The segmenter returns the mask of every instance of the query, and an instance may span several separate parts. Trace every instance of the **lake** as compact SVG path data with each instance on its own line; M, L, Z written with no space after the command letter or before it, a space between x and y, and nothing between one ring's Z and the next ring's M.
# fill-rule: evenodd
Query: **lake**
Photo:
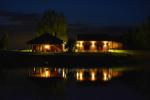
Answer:
M10 99L19 100L86 100L92 100L90 99L97 100L108 100L112 99L119 100L149 100L150 98L149 93L150 95L150 86L149 88L150 80L150 73L148 69L148 65L147 64L147 69L145 69L144 65L136 66L138 65L110 66L89 66L91 67L85 66L74 66L70 67L64 66L52 66L49 64L35 64L27 66L28 65L17 65L16 63L17 68L13 68L9 67L9 69L4 69L6 68L1 69L0 78L0 96L1 100L12 100ZM26 66L27 67L22 67L22 66Z

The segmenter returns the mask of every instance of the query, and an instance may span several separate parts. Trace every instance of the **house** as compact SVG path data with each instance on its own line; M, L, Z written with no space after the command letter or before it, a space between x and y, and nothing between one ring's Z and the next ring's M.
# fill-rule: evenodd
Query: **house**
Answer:
M42 35L31 40L26 43L29 45L30 45L30 47L32 50L32 52L64 52L65 50L65 42L62 40L56 37L56 35L52 35L48 33L46 33L42 34Z
M111 49L122 49L123 47L122 38L123 37L114 35L108 34L80 34L77 36L77 40L75 46L76 46L76 50L74 51L79 52L106 52L110 50Z

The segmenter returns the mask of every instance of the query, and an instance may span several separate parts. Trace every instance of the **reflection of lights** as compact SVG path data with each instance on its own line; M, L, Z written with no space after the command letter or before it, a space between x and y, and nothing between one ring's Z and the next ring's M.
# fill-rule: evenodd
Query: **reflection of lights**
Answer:
M83 79L83 72L79 71L81 72L77 72L76 75L76 79L80 81L84 80Z
M63 68L62 73L63 78L66 78L65 68L64 70Z
M50 49L50 45L44 45L45 50L46 49Z
M33 70L36 71L36 70L35 66Z
M103 81L108 81L109 80L107 72L103 72Z
M46 77L46 78L50 77L50 71L46 70L42 73L41 72L41 77Z
M95 72L91 72L91 81L95 81L96 80L95 76Z

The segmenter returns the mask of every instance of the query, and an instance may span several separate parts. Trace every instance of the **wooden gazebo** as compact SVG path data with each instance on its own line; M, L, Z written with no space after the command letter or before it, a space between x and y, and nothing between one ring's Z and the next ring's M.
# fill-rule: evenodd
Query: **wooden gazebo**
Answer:
M31 40L27 42L28 46L29 44L32 50L32 52L63 52L64 50L64 44L63 40L60 39L55 36L54 36L49 33L46 33L42 34L42 35Z

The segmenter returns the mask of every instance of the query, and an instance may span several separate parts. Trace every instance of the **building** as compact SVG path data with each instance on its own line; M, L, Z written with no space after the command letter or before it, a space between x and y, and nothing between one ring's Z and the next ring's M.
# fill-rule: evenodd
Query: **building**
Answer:
M32 52L64 52L65 50L65 42L62 40L58 38L54 35L54 36L48 33L44 33L46 34L42 34L42 35L31 40L26 43L29 45L30 45L30 47L32 50Z
M79 52L106 52L110 50L111 49L122 49L123 47L123 45L122 40L120 36L104 34L79 34L77 37L76 45L74 46L76 46L76 50L74 51Z

